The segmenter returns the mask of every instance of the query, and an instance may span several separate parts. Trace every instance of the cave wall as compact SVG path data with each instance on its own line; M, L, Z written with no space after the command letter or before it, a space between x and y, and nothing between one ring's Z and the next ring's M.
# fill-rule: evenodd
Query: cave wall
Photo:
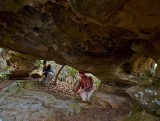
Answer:
M27 55L26 59L40 59L53 60L63 65L69 65L79 70L84 70L92 73L102 80L104 84L112 82L120 84L133 85L137 84L136 79L129 78L128 74L137 75L146 75L146 73L150 72L150 64L153 60L157 63L159 63L160 54L159 43L159 11L159 1L157 0L154 3L150 0L118 0L114 1L110 0L108 1L94 0L96 1L89 0L85 1L69 0L54 0L48 1L44 0L40 1L36 0L34 2L30 0L18 1L10 0L5 0L1 2L0 17L0 46L23 54ZM155 73L159 77L159 64Z
M36 65L36 59L35 59L32 57L18 53L13 51L0 48L0 72L6 72L6 77L9 79L23 79L29 77L30 77L30 73L35 69Z
M136 0L129 0L103 1L95 0L94 2L90 0L84 1L68 1L64 0L56 1L50 1L42 0L41 2L36 0L33 2L29 0L15 2L13 1L4 0L1 4L0 19L0 46L25 54L32 55L40 59L54 60L59 63L63 64L67 64L80 70L85 70L93 73L103 80L106 80L115 76L120 65L121 65L128 61L136 53L153 58L157 62L159 62L159 51L160 53L159 44L159 12L159 1L157 0L154 3L150 0L144 0L140 1Z

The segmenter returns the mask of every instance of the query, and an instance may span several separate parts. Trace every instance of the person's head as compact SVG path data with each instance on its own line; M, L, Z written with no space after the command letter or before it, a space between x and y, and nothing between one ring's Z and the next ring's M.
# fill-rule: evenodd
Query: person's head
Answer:
M79 75L81 78L85 76L85 72L83 71L79 71Z
M43 66L46 67L48 66L48 63L45 59L43 62Z

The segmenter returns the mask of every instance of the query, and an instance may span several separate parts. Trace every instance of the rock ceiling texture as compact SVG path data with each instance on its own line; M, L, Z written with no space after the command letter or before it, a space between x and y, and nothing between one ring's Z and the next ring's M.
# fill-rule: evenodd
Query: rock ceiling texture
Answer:
M9 49L26 55L31 58L53 60L60 64L69 65L79 70L84 70L92 73L99 77L102 81L110 79L113 80L122 79L118 76L120 72L126 70L127 63L131 62L133 58L138 58L143 56L152 58L155 62L159 63L160 55L160 14L160 1L158 0L136 0L49 0L51 1L43 0L20 0L4 0L0 2L0 47Z

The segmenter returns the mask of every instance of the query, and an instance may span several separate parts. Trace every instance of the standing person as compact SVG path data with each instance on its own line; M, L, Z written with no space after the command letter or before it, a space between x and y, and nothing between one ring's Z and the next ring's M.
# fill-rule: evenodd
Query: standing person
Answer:
M74 88L74 93L79 94L81 97L83 102L85 102L89 101L91 96L95 89L94 82L92 78L92 77L87 76L84 72L79 72L80 80L76 86L75 90Z
M42 77L41 83L45 85L46 86L47 86L49 82L53 79L54 75L54 69L52 65L50 64L45 60L43 62L43 70L42 74L43 78Z

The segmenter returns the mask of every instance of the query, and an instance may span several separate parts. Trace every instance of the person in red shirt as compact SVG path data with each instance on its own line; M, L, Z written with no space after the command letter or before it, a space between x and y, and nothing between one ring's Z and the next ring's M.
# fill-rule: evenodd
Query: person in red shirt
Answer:
M94 82L92 78L92 77L86 75L85 72L80 71L80 73L79 71L80 80L77 85L74 91L75 94L79 94L84 102L89 101L91 96L95 89L94 88Z

